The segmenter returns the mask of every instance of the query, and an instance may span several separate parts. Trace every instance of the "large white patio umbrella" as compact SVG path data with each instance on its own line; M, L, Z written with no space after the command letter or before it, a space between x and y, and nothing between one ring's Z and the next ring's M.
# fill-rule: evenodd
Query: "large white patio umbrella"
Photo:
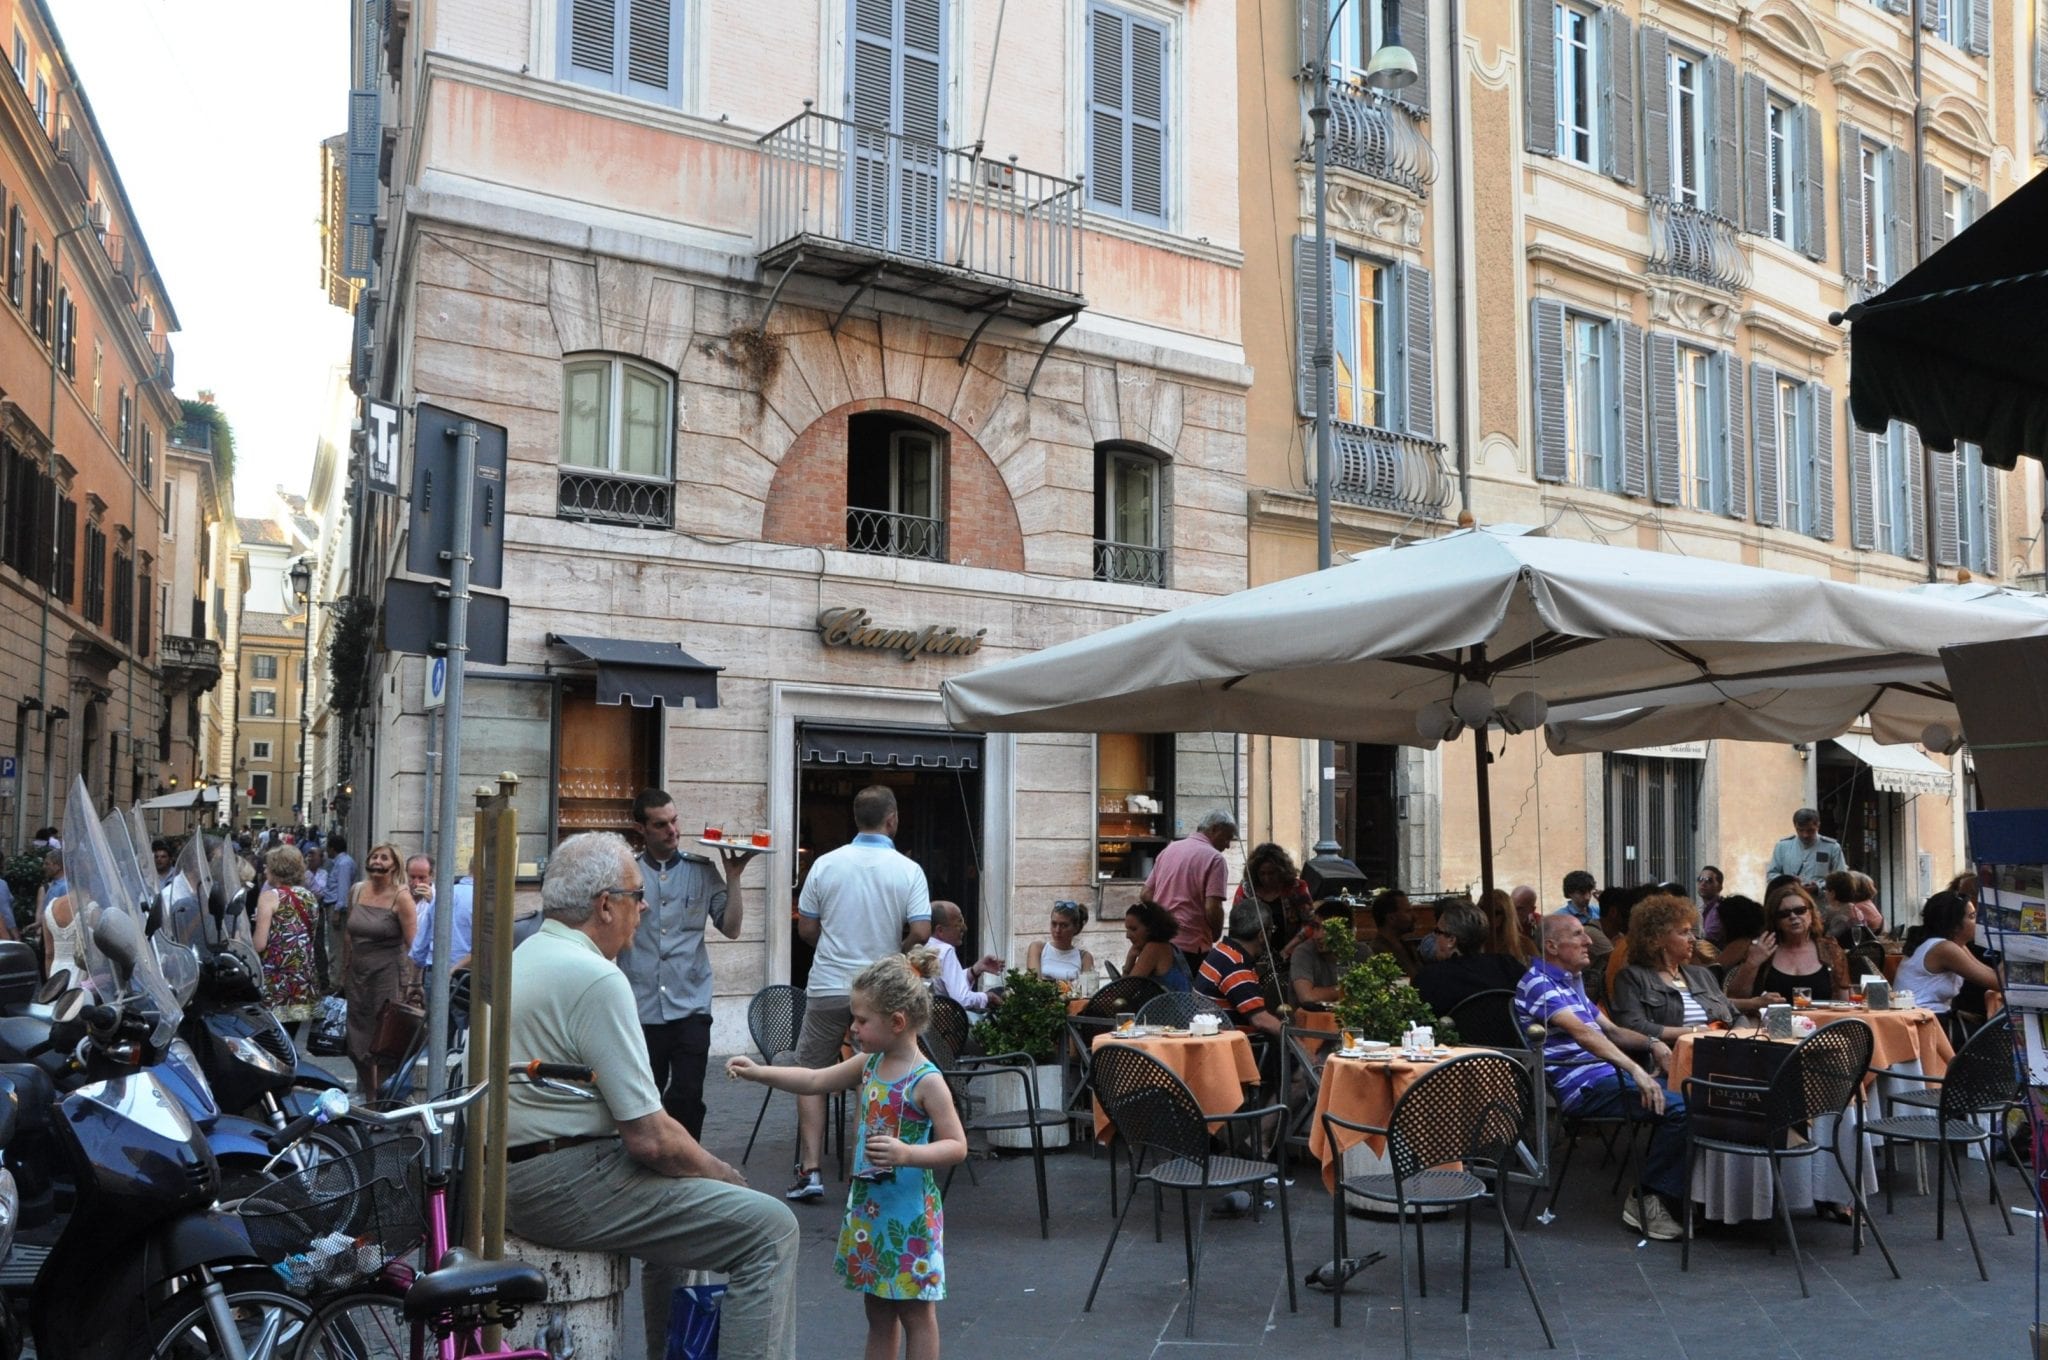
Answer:
M1551 706L1573 704L1599 714L1643 706L1631 697L1696 683L1805 685L1825 673L1853 670L1924 679L1941 675L1936 653L1944 645L2048 632L2048 620L1978 601L1883 590L1690 557L1552 538L1518 527L1492 527L1370 552L1337 567L1184 607L946 681L941 694L950 723L979 731L1120 732L1228 731L1430 747L1467 726L1522 730L1542 724ZM1492 887L1491 827L1484 740L1476 763L1482 882Z

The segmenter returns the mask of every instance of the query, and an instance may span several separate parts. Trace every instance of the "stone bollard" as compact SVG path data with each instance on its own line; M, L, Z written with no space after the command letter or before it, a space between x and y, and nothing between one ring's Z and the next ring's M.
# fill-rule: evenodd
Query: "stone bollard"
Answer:
M517 1339L508 1333L506 1345L532 1345L575 1360L618 1360L626 1352L621 1339L626 1327L624 1302L630 1278L631 1258L621 1254L564 1250L543 1246L507 1233L504 1252L507 1260L519 1260L540 1267L548 1277L549 1300L544 1307L527 1309L520 1320Z

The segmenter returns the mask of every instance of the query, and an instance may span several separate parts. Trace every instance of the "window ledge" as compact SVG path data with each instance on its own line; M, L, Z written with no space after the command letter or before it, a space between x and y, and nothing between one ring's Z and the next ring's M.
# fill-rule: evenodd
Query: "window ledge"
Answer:
M1244 258L1241 251L1181 235L1170 229L1137 222L1093 209L1084 209L1082 222L1086 230L1190 256L1230 268L1242 268Z

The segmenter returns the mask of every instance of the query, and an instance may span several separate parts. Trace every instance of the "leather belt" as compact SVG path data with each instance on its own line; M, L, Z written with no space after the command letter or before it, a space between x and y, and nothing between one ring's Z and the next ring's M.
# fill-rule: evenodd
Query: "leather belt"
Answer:
M593 1142L613 1140L617 1135L582 1135L547 1139L507 1148L506 1164L513 1164Z

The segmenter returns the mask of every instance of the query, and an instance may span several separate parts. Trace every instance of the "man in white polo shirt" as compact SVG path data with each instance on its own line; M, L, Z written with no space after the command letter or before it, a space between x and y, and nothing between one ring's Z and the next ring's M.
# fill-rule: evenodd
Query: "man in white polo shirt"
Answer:
M799 1065L819 1070L840 1061L840 1046L851 1021L849 992L854 977L871 962L928 940L932 929L928 885L921 867L894 849L899 810L892 790L880 785L864 788L853 797L852 814L857 833L852 843L821 856L811 868L799 899L797 933L816 950L808 981L805 1019L796 1054ZM826 1110L825 1096L799 1096L799 1160L789 1200L821 1200L825 1193L819 1170Z

